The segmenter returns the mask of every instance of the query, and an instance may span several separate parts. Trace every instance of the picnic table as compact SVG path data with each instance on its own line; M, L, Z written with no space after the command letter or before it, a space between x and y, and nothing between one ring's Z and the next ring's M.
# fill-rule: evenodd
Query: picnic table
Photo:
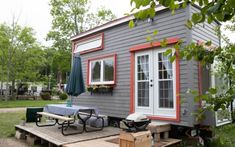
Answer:
M89 107L83 106L73 105L70 107L66 106L66 104L49 104L44 107L44 112L38 112L38 118L36 122L36 125L40 127L49 126L53 126L57 124L61 125L62 134L65 135L70 135L83 133L85 130L86 132L102 130L104 126L104 121L103 117L99 116L98 111L98 109L94 107ZM87 123L86 123L91 117L95 117L102 120L103 124L100 128L92 130L88 130L87 127ZM82 130L78 131L74 133L65 133L64 131L73 124L75 124L76 120L82 124ZM55 120L55 123L51 124L39 124L40 118L40 117L44 116L49 117ZM61 124L59 121L60 119L62 122Z

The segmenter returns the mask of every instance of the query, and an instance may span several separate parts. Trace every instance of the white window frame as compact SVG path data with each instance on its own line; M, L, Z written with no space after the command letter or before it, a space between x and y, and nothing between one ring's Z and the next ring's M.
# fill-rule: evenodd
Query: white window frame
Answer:
M142 113L149 115L153 115L153 89L151 88L149 88L149 106L139 106L138 103L138 77L137 73L138 74L137 70L138 66L138 57L144 56L147 55L149 56L149 82L150 84L150 79L153 79L153 70L152 61L153 63L152 54L152 50L148 51L145 51L136 53L135 58L135 112Z
M89 61L89 85L108 85L115 84L115 75L116 69L115 71L116 66L115 68L116 65L115 60L115 56L111 56L113 57L107 57L95 60L93 60ZM113 67L114 65L113 69L114 67L113 71L114 69L113 74L113 81L104 81L104 60L108 60L106 59L113 59ZM101 64L100 77L101 75L100 80L99 82L92 82L92 66L91 66L93 62L98 62L96 61L100 61Z
M159 117L164 118L172 118L172 119L176 118L177 113L176 111L177 105L176 100L177 102L176 89L176 64L175 60L172 64L172 71L173 91L173 108L159 108L159 94L158 90L159 84L158 65L158 61L157 63L155 62L159 60L158 59L158 53L163 53L169 48L163 48L159 49L155 49L144 51L140 51L136 53L135 54L135 100L135 112L143 113L147 115ZM154 80L151 82L149 81L150 84L153 84L153 88L152 86L149 90L150 93L149 96L149 107L144 107L138 106L138 94L137 89L138 91L137 82L137 67L138 69L137 59L139 56L143 56L144 55L149 55L149 80ZM174 54L176 50L172 49L173 53L171 54Z
M230 119L224 119L221 121L222 120L218 120L218 116L216 115L218 115L216 111L215 114L215 119L216 123L215 121L216 126L221 126L232 122L232 119L230 114ZM216 87L215 83L216 85L215 81L215 77L216 79L214 72L215 68L214 70L214 67L216 63L215 61L215 63L211 65L211 73L212 71L211 80L211 87L215 88ZM228 108L227 108L231 115L231 111L230 107Z
M155 85L158 85L154 88L156 88L156 90L154 90L156 96L157 94L157 103L155 105L154 115L156 116L163 117L176 118L176 109L177 105L176 103L177 99L176 94L176 63L175 60L172 64L172 74L173 90L173 108L168 108L158 107L160 106L160 102L159 95L160 97L159 88L159 81L162 81L167 80L169 79L159 80L159 72L156 73L157 77L155 81ZM168 49L166 48L162 48L164 49L159 49L155 51L154 55L157 62L155 65L154 65L158 72L159 67L158 66L159 58L158 60L158 55L159 53L163 53ZM175 51L172 47L172 54L176 53L175 52Z

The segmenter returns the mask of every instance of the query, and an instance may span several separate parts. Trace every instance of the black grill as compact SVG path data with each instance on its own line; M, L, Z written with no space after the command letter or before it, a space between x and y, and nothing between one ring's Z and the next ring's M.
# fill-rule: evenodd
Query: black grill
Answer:
M126 126L127 127L122 129L128 132L133 132L146 131L146 128L151 121L150 119L147 119L139 121L138 122L133 120L129 120L125 119L126 120L122 120L122 121Z

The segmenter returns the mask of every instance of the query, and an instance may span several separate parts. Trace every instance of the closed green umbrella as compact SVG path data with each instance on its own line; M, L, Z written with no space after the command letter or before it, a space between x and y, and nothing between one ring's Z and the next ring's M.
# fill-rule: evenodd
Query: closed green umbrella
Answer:
M77 96L84 92L85 92L84 80L83 79L82 68L80 55L75 55L73 59L73 63L70 74L67 84L66 89L67 94L71 96Z

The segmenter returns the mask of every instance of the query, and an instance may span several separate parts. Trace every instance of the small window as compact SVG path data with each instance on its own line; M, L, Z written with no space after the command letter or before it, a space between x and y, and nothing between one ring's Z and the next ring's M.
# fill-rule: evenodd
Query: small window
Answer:
M104 38L104 34L102 33L100 34L99 34L85 38L76 42L76 44L75 48L74 53L78 53L83 54L99 50L103 49Z
M112 84L115 84L115 55L111 55L113 56L108 56L96 59L89 60L89 84L92 85Z

